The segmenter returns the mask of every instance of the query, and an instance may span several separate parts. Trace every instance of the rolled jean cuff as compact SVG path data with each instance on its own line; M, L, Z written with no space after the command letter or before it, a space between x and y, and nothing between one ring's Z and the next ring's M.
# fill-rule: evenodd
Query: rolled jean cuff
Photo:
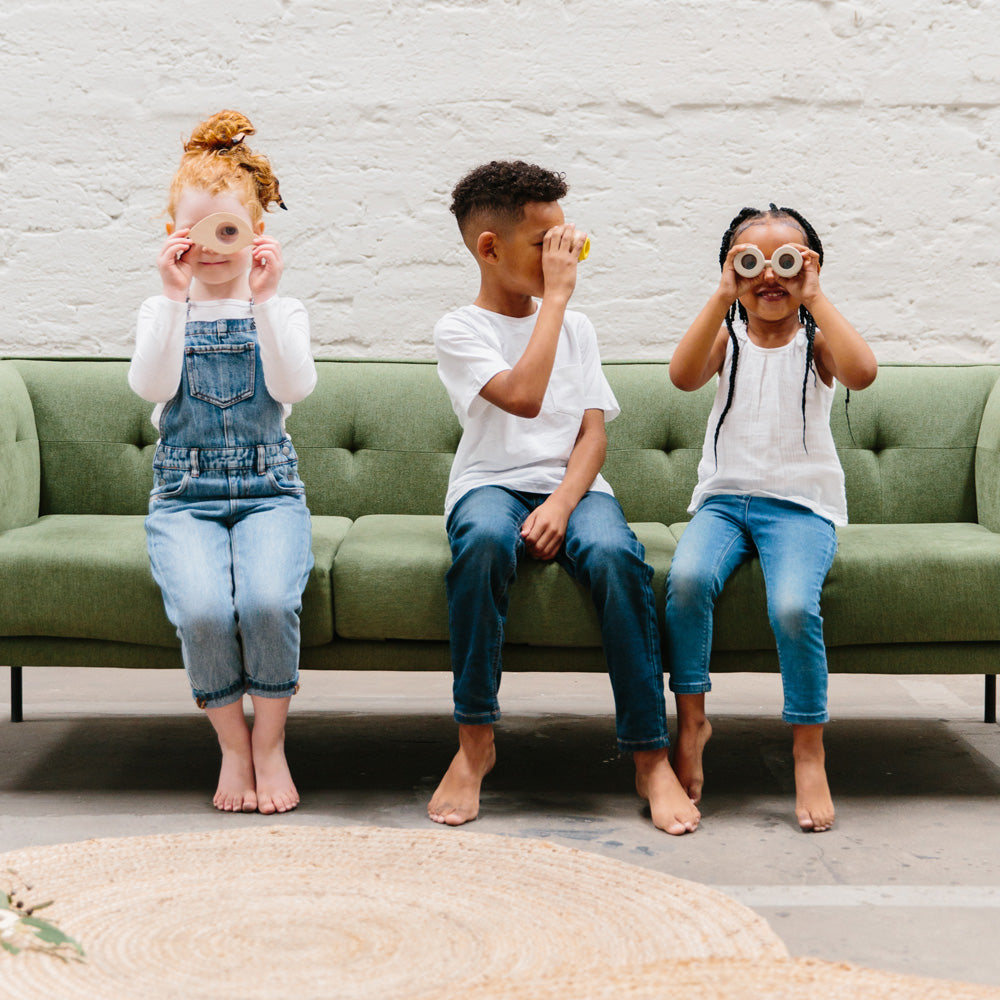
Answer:
M497 709L487 713L467 714L455 709L454 714L454 720L461 725L487 725L492 724L501 718L501 712Z
M246 686L246 692L253 697L276 699L287 698L292 696L299 691L299 681L297 677L291 681L278 684L268 684L248 680Z
M198 707L203 709L223 707L237 701L241 700L244 694L245 686L242 681L236 681L227 688L214 692L203 692L192 688L192 695Z
M620 739L617 741L619 750L624 753L630 753L646 751L651 751L669 748L670 744L669 738L666 734L653 739L636 741L628 741Z
M828 711L814 713L782 713L782 720L786 723L794 725L815 725L829 723L829 715Z
M681 695L709 693L712 689L711 681L681 683L675 683L672 678L668 682L669 690L675 694L683 694Z

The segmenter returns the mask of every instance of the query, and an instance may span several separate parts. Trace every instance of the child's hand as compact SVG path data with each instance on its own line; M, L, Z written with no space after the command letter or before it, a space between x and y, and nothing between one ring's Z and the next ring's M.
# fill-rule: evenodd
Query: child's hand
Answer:
M522 525L521 536L528 554L539 560L548 561L556 556L564 541L571 510L566 510L556 497L550 496L547 500L529 514Z
M266 301L276 295L278 286L283 270L283 261L280 243L271 237L259 234L253 242L251 269L249 275L250 289L256 303Z
M753 278L745 278L735 270L735 260L738 255L754 245L747 243L733 245L728 254L722 272L718 293L730 304L761 282L764 274L760 274Z
M165 241L157 259L157 265L162 281L165 298L181 301L186 299L192 276L192 267L183 257L194 244L187 236L189 228L175 230Z
M542 265L544 281L544 294L546 298L552 295L563 296L568 300L575 287L579 254L587 238L586 232L578 230L570 223L553 227L545 234L542 250Z
M801 244L791 244L799 251L803 259L802 269L793 277L785 278L775 275L775 280L794 298L799 300L809 309L812 302L821 294L819 279L820 268L818 255L806 246Z

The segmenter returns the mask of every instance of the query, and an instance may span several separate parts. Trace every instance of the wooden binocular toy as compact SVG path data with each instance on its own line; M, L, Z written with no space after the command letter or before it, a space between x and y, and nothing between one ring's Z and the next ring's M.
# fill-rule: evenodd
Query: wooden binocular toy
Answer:
M762 251L755 246L750 246L739 252L734 259L734 267L738 274L745 278L752 278L762 273L766 267L770 267L779 277L789 278L795 276L802 269L803 259L800 251L790 244L785 244L776 249L770 260L766 260Z
M252 244L255 237L250 224L244 219L228 213L215 213L200 220L190 231L187 238L213 252L223 255L232 255Z

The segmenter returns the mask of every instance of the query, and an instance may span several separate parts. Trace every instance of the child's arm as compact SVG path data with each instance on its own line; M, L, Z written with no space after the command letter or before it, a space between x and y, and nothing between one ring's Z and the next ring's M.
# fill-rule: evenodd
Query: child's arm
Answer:
M183 228L169 234L162 247L156 261L166 302L155 298L147 300L140 308L136 331L136 345L128 375L129 386L140 397L152 402L164 403L174 396L180 383L183 360L183 343L186 313L186 300L192 275L192 267L183 257L193 244L187 237L189 229Z
M186 307L184 302L156 297L145 301L140 308L136 328L136 344L128 374L128 384L136 394L150 402L163 403L173 398L180 383L182 369Z
M748 245L739 244L731 248L723 268L719 285L680 341L671 359L669 372L672 383L681 390L692 391L702 387L715 375L720 372L725 359L728 340L728 331L724 324L727 311L749 283L748 279L742 278L735 272L734 257Z
M310 345L310 328L307 311L299 300L273 297L259 305L255 304L253 311L266 387L269 394L276 402L291 404L304 399L315 387L317 376Z
M849 390L861 390L870 385L877 375L878 365L874 354L862 337L822 293L818 293L809 303L804 303L816 322L818 329L814 345L814 357L820 377L829 385L834 377Z
M790 278L775 277L777 281L805 306L812 316L818 328L814 345L814 358L819 376L830 386L834 378L850 390L864 389L875 380L878 365L873 352L858 332L830 302L820 288L820 269L818 255L806 246L796 244L803 257L803 267L798 274Z
M479 392L487 401L516 416L533 418L540 412L552 369L566 308L575 286L578 258L587 234L577 230L571 223L551 228L545 235L542 252L542 264L544 279L544 292L531 338L521 357L511 369L497 373Z
M558 552L564 540L569 518L579 501L590 488L604 463L607 445L604 410L587 408L584 413L580 430L567 464L566 472L561 483L545 502L531 512L522 525L521 534L529 554L540 560L551 560Z

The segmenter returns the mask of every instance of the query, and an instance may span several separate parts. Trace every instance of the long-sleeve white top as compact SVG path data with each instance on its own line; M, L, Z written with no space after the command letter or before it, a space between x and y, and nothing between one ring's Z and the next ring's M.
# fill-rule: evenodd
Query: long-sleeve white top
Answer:
M185 325L187 320L208 321L253 317L255 323L266 388L273 399L282 404L283 420L291 413L291 404L305 398L315 386L317 377L310 346L310 332L307 312L299 300L277 296L251 307L249 301L228 299L178 303L161 295L143 301L138 314L135 349L128 375L128 382L133 391L146 400L156 403L151 418L157 429L163 407L178 391L183 366Z

